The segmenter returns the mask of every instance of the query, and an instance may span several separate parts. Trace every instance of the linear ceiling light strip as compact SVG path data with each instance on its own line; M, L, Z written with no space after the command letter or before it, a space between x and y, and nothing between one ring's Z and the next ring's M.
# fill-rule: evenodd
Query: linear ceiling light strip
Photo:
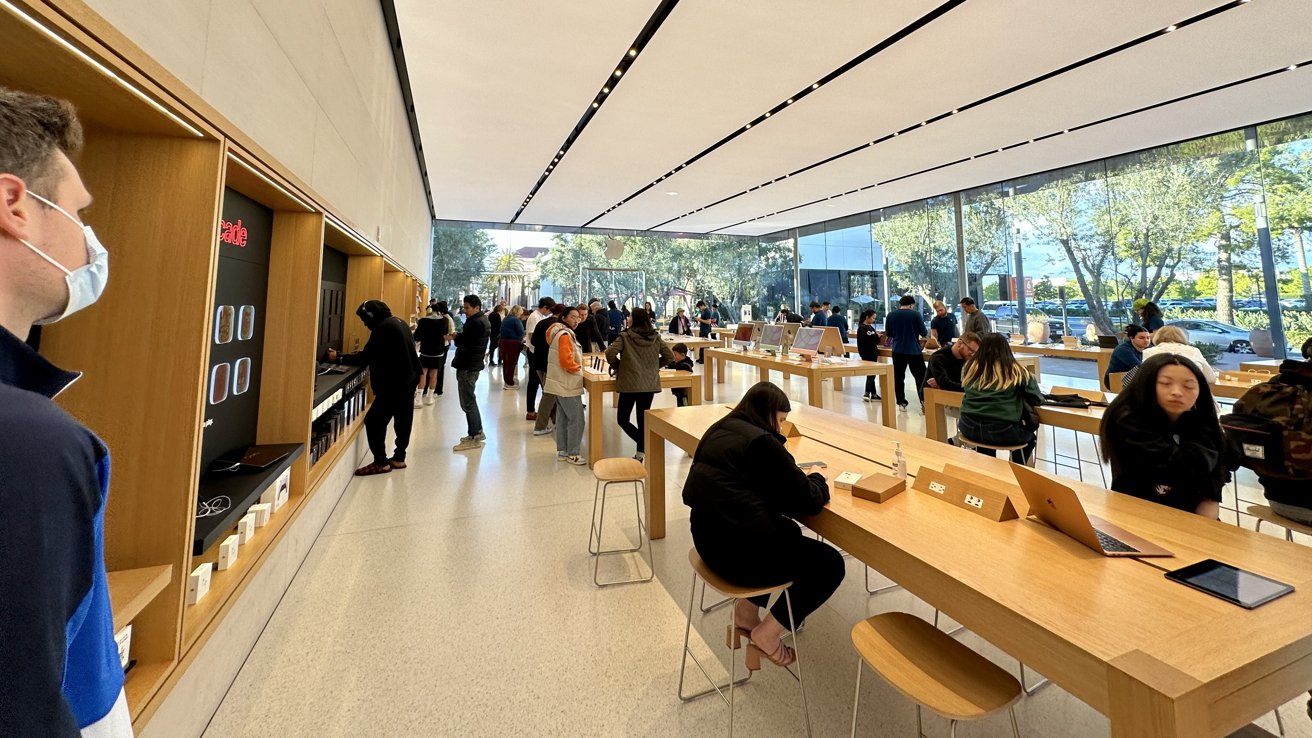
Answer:
M1056 132L1034 137L1025 142L1002 147L979 154L940 164L823 198L790 207L713 230L707 233L716 233L776 215L789 212L859 192L918 176L994 154L1058 136L1091 128L1121 119L1247 84L1312 65L1312 59L1235 81L1113 115ZM1059 168L1079 167L1107 158L1101 157L1097 159L1063 165ZM1047 169L1039 171L1006 178L1010 180L1022 179L1052 170ZM1115 155L1120 156L1172 144L1162 144ZM1225 131L1218 131L1203 136L1216 135ZM882 207L897 207L896 203ZM962 189L976 189L980 185Z
M1048 72L1000 91L867 142L863 143L822 160L785 174L652 226L655 229L791 177L830 163L903 135L1033 86L1080 68L1097 62L1193 24L1203 21L1219 14L1247 4L1250 0L1234 0L1228 3L1215 7L1160 30L1148 33L1114 47ZM1037 138L1015 144L1032 143ZM752 220L770 216L764 215Z
M957 7L964 4L965 0L949 0L850 60L807 87L799 91L735 130L707 148L680 164L583 224L586 227L640 195L674 174L708 155L784 109L792 105L910 35Z
M614 90L624 80L624 75L636 61L641 51L645 49L677 4L679 0L661 0L647 22L614 69L608 76L580 118L515 213L510 222L514 224L545 183L554 170Z

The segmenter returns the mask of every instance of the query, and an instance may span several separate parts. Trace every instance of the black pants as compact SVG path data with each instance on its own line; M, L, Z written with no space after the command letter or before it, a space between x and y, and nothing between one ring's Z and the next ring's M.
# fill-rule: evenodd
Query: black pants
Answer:
M394 420L396 451L392 458L399 461L405 460L412 427L414 410L413 397L417 385L404 392L376 396L364 419L367 441L375 464L384 465L388 463L389 458L386 452L386 436L388 424Z
M875 397L879 396L877 384L877 375L867 375L865 381L865 394L869 396Z
M746 587L765 587L788 581L794 582L789 589L793 614L800 624L835 592L844 577L845 567L841 553L829 544L803 536L799 530L784 536L772 536L765 540L744 541L734 532L726 532L719 525L707 524L694 510L692 522L692 535L697 551L712 571L734 584ZM781 596L769 612L789 630L795 630L789 619L786 599ZM766 607L769 597L761 596L750 600L759 607Z
M533 368L533 363L532 354L528 354L528 362L529 368L527 372L528 377L527 390L527 412L535 412L537 395L541 385L538 374Z
M904 386L905 372L909 366L915 383L917 397L923 402L923 387L926 369L922 354L909 354L893 353L892 357L894 369L894 384L896 401L898 405L907 405Z
M644 453L645 429L645 411L650 409L656 393L650 392L636 392L632 393L620 392L619 397L617 415L618 424L625 434L636 442L638 453ZM638 413L637 426L631 423L630 418L636 405Z

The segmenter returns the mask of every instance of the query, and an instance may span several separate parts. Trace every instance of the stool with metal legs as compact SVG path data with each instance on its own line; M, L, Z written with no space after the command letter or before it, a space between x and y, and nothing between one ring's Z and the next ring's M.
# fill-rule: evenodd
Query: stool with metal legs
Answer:
M631 458L607 458L596 461L593 471L596 480L588 552L594 556L594 584L600 587L621 584L651 581L655 577L650 541L642 515L646 478L646 471L643 464ZM602 550L601 543L608 487L613 484L633 484L639 541L636 547ZM601 558L605 555L638 552L640 558L644 540L647 544L647 556L648 574L644 577L603 581L599 580L599 567Z
M1026 678L1026 667L1023 663L1018 661L1020 669L1020 683L1023 690L1027 696L1032 696L1051 682L1047 678L1041 676L1040 680L1032 685L1027 685ZM965 626L959 624L956 628L946 632L947 635L952 636L964 630ZM933 625L936 629L939 627L939 621L940 611L935 609Z
M1260 532L1263 522L1285 528L1285 541L1294 542L1293 533L1298 532L1312 537L1312 527L1293 520L1288 519L1278 515L1268 505L1249 504L1246 510L1247 514L1256 518L1256 532Z
M694 548L689 550L689 559L693 572L678 689L678 697L685 702L711 694L718 694L729 708L729 736L733 735L734 715L733 703L734 688L748 681L751 672L741 679L737 678L735 652L741 645L741 637L733 622L734 607L729 607L729 617L726 632L726 646L729 650L730 670L728 682L718 685L689 647L692 615L697 583L699 578L709 587L726 596L727 600L735 605L738 600L779 594L785 601L790 623L794 621L789 590L793 582L760 588L740 587L729 583L710 570ZM809 711L802 674L800 652L795 634L792 640L795 659L792 665L796 669L784 667L787 672L797 680L801 697L807 736L811 734ZM690 695L684 695L686 664L690 657L711 686L707 689Z
M1018 451L1023 451L1029 444L1009 445L987 443L970 439L965 437L959 431L954 440L958 446L973 448L983 448L994 452L1001 451L1013 452Z
M955 737L957 721L981 719L1006 709L1009 713L1013 736L1020 737L1013 705L1022 695L1021 686L1014 677L983 657L923 620L907 613L889 612L868 618L854 625L851 635L853 646L859 654L851 734L855 738L859 715L860 691L863 666L868 666L892 686L916 704L917 738L924 738L921 716L922 706L950 720L950 735Z
M901 585L894 582L889 584L871 589L870 582L870 568L867 564L865 567L865 589L869 595L879 594L886 591L901 588Z

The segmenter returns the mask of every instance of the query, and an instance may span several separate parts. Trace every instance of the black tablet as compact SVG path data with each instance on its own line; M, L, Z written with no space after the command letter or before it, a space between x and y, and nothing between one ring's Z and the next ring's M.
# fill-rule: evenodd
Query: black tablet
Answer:
M1212 559L1208 559L1164 574L1167 578L1249 609L1257 607L1294 591L1292 586Z

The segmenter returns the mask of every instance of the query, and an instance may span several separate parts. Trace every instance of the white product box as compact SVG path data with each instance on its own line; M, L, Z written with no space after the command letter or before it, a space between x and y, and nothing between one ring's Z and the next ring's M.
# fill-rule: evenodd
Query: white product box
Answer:
M117 646L120 663L122 668L126 670L130 660L130 651L132 631L132 625L128 624L116 633L114 638Z
M863 475L855 472L843 472L834 479L834 486L839 489L846 489L850 490L855 484L861 480Z
M221 571L231 568L236 562L238 558L240 542L238 535L234 534L229 536L219 544L219 555L217 568Z
M204 598L208 591L211 579L212 565L207 562L199 565L189 576L186 603L192 606Z
M277 512L288 501L290 486L291 470L289 466L261 495L260 504L269 504L272 512Z
M249 507L249 512L255 514L255 524L257 528L263 527L269 523L272 511L272 506L268 503L260 503Z
M237 527L240 545L244 545L250 541L253 536L255 529L255 515L249 512L238 521Z

